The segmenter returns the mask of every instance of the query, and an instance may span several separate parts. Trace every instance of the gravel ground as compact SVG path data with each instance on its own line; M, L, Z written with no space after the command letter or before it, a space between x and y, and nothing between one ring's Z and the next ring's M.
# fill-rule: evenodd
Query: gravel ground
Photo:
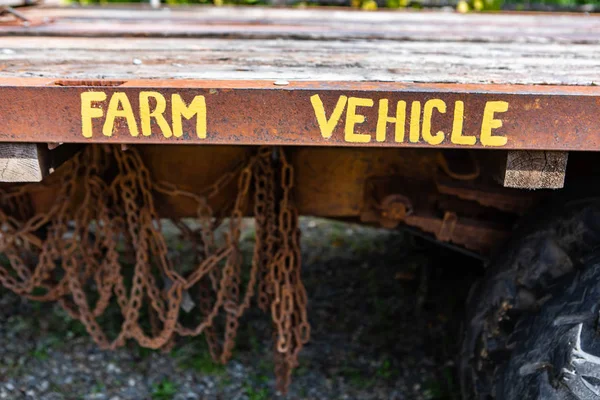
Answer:
M174 400L221 399L230 400L307 399L459 399L457 381L454 375L454 357L463 305L468 288L482 268L478 262L405 234L310 218L303 218L303 277L309 296L309 314L312 327L311 341L300 354L300 366L296 371L288 394L284 396L274 390L274 383L269 316L253 310L244 317L233 360L225 366L213 364L208 355L202 338L179 339L174 349L167 353L145 350L133 344L114 352L101 351L88 338L82 325L72 320L56 305L28 302L0 288L0 399ZM242 248L249 253L253 244L252 225L248 223Z

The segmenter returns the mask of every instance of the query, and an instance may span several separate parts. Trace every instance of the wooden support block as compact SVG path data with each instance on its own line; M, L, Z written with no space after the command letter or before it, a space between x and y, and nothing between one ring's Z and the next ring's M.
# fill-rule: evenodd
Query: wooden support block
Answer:
M48 174L49 170L47 152L46 146L38 145L34 143L0 143L0 182L39 182Z
M568 156L568 152L558 151L537 151L519 150L517 151L509 151L507 156L506 167L504 178L504 187L528 189L554 189L563 188Z

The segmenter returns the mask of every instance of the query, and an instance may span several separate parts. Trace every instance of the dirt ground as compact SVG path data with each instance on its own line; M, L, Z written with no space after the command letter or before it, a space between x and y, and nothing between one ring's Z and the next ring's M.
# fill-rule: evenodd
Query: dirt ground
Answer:
M208 355L203 338L181 339L170 353L145 350L133 344L115 352L100 351L92 342L79 322L71 320L57 305L27 302L0 288L0 399L192 400L207 399L241 400L298 399L460 399L454 366L464 302L470 285L483 270L480 262L405 233L387 231L312 218L302 218L303 278L309 297L309 316L312 327L311 341L300 354L300 367L295 371L288 395L284 396L274 390L270 316L253 309L243 319L233 360L225 366L214 364ZM248 221L242 246L248 257L254 242L252 224Z

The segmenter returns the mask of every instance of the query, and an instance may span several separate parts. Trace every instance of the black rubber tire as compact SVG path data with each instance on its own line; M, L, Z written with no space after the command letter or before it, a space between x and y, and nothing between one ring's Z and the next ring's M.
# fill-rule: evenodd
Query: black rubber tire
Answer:
M522 222L511 241L489 266L485 278L471 291L467 305L467 325L464 332L459 370L463 399L525 400L534 399L600 399L600 337L598 327L600 292L600 197L574 201L561 201Z

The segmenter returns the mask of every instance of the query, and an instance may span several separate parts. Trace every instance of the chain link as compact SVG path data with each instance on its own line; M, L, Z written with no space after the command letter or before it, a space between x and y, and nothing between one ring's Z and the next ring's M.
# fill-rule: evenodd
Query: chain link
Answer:
M143 347L169 349L177 336L205 335L213 359L224 363L231 357L241 316L251 305L253 297L262 310L271 312L275 333L275 354L278 389L286 391L301 348L309 340L310 328L307 318L307 295L301 280L298 214L293 204L294 172L282 149L261 146L255 155L223 175L210 186L195 193L182 190L167 182L154 182L135 147L124 152L119 146L90 145L63 166L55 202L46 213L33 214L30 196L41 188L37 185L24 185L13 191L0 193L0 250L9 262L0 265L0 283L16 293L34 300L59 302L72 317L80 320L96 343L103 349L114 349L133 339ZM198 229L193 229L181 221L173 223L195 251L193 270L185 271L172 260L155 205L156 195L189 198L196 203ZM242 278L243 266L239 245L243 219L252 204L256 223L256 243L245 289ZM215 215L208 201L236 184L236 200L219 215ZM111 335L98 320L111 307L120 310L122 322L119 332ZM192 327L182 309L185 296L198 300ZM224 223L224 215L228 216L224 244L216 239L216 229ZM223 339L219 340L218 330L223 330Z

